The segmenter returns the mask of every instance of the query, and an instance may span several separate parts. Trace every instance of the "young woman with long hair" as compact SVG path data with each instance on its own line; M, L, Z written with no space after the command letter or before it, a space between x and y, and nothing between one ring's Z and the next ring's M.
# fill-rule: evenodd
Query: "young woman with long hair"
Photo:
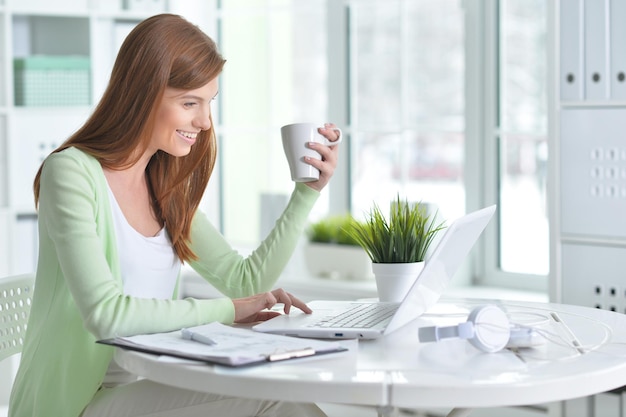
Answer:
M323 157L309 162L321 171L319 181L296 184L288 205L271 233L250 256L243 258L229 245L198 208L215 162L217 149L209 105L218 93L218 77L225 63L211 38L179 16L164 14L145 19L129 34L118 54L107 89L88 121L44 161L33 184L39 219L39 254L34 296L20 364L11 395L9 413L10 417L177 416L324 416L315 405L234 398L183 390L140 379L118 367L113 358L113 347L94 343L99 339L145 333L164 332L211 322L240 323L264 320L276 314L266 309L278 303L310 312L305 303L281 289L271 290L295 247L309 213L323 187L329 182L337 163L337 148L311 144ZM204 300L177 298L180 269L184 261L228 298ZM330 140L339 139L330 124L319 131Z

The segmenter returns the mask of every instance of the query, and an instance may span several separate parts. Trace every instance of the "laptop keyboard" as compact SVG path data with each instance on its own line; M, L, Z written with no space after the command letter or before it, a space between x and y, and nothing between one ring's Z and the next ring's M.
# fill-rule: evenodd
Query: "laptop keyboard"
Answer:
M399 305L394 303L390 304L365 303L363 304L357 304L355 307L351 308L336 316L329 316L324 318L312 325L312 327L341 328L371 328L384 321L389 319L393 316Z

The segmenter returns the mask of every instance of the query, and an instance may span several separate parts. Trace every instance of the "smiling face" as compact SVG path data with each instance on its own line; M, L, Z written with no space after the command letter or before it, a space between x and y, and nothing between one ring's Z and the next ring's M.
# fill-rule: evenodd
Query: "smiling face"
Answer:
M217 77L203 87L193 90L182 90L167 87L157 110L153 136L150 143L149 153L153 154L159 150L178 157L187 155L196 141L198 132L211 128L211 122L210 118L211 112L210 104L217 94L218 90L218 82Z

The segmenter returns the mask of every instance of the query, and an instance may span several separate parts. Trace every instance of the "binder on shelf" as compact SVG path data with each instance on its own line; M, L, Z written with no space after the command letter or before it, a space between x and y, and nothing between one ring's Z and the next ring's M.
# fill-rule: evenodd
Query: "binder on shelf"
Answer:
M611 65L610 74L610 96L611 100L626 100L626 43L624 42L626 39L626 1L622 0L611 0L610 5L610 19L609 23L610 27L610 61Z
M340 342L300 338L256 332L250 329L233 327L215 322L208 324L171 332L112 338L98 341L98 343L116 346L141 352L164 355L233 367L253 365L348 351ZM210 340L210 344L203 341Z
M608 66L609 50L607 21L608 9L608 0L584 1L584 45L585 67L585 100L605 100L609 98L609 82L608 78L609 74Z
M583 0L572 0L560 3L560 86L560 92L561 100L566 101L580 101L584 99L583 45Z

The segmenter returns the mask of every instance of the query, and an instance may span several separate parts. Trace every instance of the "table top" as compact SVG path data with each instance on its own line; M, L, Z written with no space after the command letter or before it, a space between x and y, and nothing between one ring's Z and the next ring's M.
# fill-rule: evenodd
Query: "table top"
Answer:
M563 400L595 394L626 385L626 315L591 308L558 304L468 299L444 299L428 313L406 326L378 340L360 341L346 341L349 352L243 368L234 368L181 361L176 359L117 349L116 358L120 366L133 373L162 383L195 390L256 398L305 402L328 402L397 407L486 407L536 404ZM424 326L449 325L464 322L473 307L486 303L496 304L506 311L511 322L533 327L547 338L546 343L536 348L514 351L506 349L496 353L483 353L464 340L451 339L433 343L418 343L417 328ZM571 343L575 340L578 348Z

